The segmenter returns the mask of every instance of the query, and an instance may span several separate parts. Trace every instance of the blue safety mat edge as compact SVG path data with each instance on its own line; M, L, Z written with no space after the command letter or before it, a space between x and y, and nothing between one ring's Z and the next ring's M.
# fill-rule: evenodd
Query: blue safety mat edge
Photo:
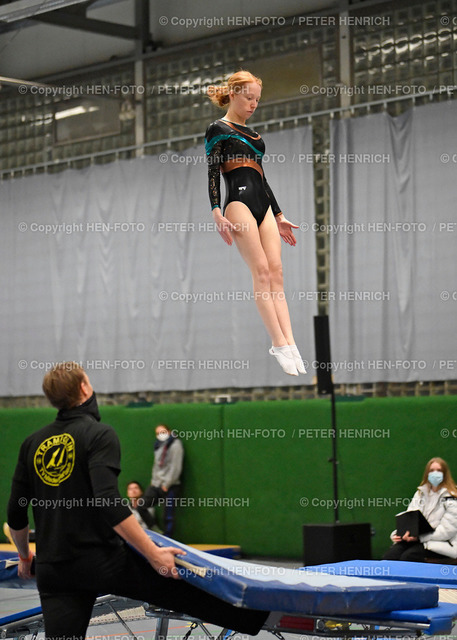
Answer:
M368 577L374 579L398 581L405 581L417 583L424 583L437 585L441 588L457 589L457 565L445 565L430 563L423 563L399 561L369 560L351 560L342 562L303 567L302 570L313 570L332 575L343 575L357 577Z
M0 619L0 626L2 626L31 617L32 616L38 615L42 613L41 605L30 609L8 615Z
M14 554L0 560L0 583L10 580L18 579L18 575L17 566L6 566L8 560L18 560L17 553L15 558Z
M18 561L19 559L17 553L11 552L0 552L0 585L8 588L25 589L30 589L35 587L36 583L34 579L30 580L23 580L18 577L18 569L17 565L11 566L6 566L9 560Z
M373 617L377 623L390 620L397 622L401 622L422 623L431 625L426 631L427 635L450 634L452 630L454 620L457 619L457 604L449 603L439 603L439 607L419 610L410 610L406 611L398 610L380 613ZM353 615L354 622L362 616Z
M339 615L377 613L382 611L418 609L425 609L438 606L438 588L431 585L414 585L403 583L384 585L365 587L356 578L351 581L344 588L330 583L320 588L304 585L292 588L279 580L261 581L246 575L238 575L236 568L253 566L248 563L233 561L233 573L225 569L226 565L218 563L218 558L207 553L200 551L156 533L148 531L148 535L160 546L174 546L186 552L184 559L193 564L207 569L207 577L202 577L184 569L180 571L182 578L201 589L236 606L262 610L270 610L313 615Z

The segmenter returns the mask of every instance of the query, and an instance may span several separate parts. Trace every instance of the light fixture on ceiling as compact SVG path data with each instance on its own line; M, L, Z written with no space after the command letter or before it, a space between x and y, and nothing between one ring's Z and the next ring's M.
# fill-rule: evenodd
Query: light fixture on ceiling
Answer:
M87 107L81 105L76 107L66 109L61 111L57 111L55 114L55 119L57 120L78 115L80 115L99 110L99 107L95 106Z

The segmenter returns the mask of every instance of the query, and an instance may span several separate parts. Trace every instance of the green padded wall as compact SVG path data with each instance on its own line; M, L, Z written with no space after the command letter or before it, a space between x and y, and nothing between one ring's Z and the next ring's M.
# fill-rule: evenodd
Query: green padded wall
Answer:
M185 449L185 466L182 491L178 508L176 537L186 542L239 543L245 553L301 558L302 554L302 525L306 523L327 523L333 521L332 470L329 460L332 452L330 403L328 399L303 401L251 402L219 406L203 404L158 405L150 408L101 407L102 419L116 429L121 441L123 471L120 478L121 493L125 496L125 484L133 478L148 485L152 463L155 426L162 421L180 433ZM380 557L389 544L389 533L394 527L394 515L405 508L421 478L424 466L429 458L436 455L446 459L457 477L457 397L447 396L373 399L336 402L339 472L339 509L341 522L370 522L376 533L372 540L374 557ZM0 509L4 520L11 478L20 444L29 433L51 421L56 413L51 409L0 409L0 440L3 462L0 472Z
M120 438L122 451L122 471L119 484L122 495L126 493L125 489L128 482L135 479L146 486L150 483L153 458L153 446L155 439L155 427L162 422L183 435L182 441L185 449L184 468L182 479L182 491L178 501L176 518L177 522L176 537L187 542L221 542L224 538L224 511L222 507L208 507L204 497L223 496L223 441L219 438L211 438L211 434L219 433L222 410L220 406L201 404L179 404L177 405L160 405L150 408L134 408L105 407L101 411L102 419L112 425L116 430ZM191 437L194 433L198 437Z
M303 499L314 494L331 499L332 485L331 466L327 461L331 454L331 441L327 438L305 439L302 433L308 428L325 427L328 431L330 416L328 400L311 401L265 402L243 403L227 406L225 416L225 430L227 434L224 451L227 495L235 497L248 497L249 508L232 509L227 511L227 534L229 539L238 540L243 550L248 553L261 553L277 556L286 555L299 557L302 553L302 525L307 521L331 522L331 513L311 507L303 508Z
M438 456L444 458L449 464L455 480L457 480L457 397L435 397L372 399L359 403L340 403L337 409L341 426L352 428L376 428L389 431L387 437L359 438L348 437L340 439L340 458L341 498L355 499L353 508L343 507L341 511L342 520L346 522L371 521L377 534L373 539L373 557L380 557L390 543L389 534L395 527L395 514L406 509L408 502L421 480L426 462L432 457ZM355 498L359 499L359 507Z
M228 495L249 495L250 507L248 514L241 509L228 511L227 530L229 538L239 540L244 552L277 555L302 556L302 524L334 522L332 467L328 460L332 454L330 402L326 400L246 403L226 407L225 429L246 428L251 430L251 437L244 440L227 437L224 451L227 474L226 485ZM390 543L389 534L395 528L394 515L405 509L419 482L426 462L435 455L447 460L457 478L457 398L453 397L368 399L358 401L339 401L336 406L339 471L339 517L341 522L370 522L376 532L372 540L373 557L380 557ZM254 437L263 430L266 437Z

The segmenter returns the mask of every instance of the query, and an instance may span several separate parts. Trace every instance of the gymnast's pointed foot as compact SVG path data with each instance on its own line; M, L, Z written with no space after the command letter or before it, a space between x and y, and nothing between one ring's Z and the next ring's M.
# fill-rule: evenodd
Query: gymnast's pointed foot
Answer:
M290 375L298 376L298 373L294 358L291 352L289 345L281 347L272 346L269 351L271 355L275 356L278 361L284 372Z
M303 360L296 345L292 345L288 345L290 346L290 350L293 356L296 367L298 373L305 374L307 373L304 365Z

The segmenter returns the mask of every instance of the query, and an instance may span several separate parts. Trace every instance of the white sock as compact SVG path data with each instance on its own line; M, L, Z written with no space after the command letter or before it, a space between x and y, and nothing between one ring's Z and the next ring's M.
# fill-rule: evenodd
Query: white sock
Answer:
M296 376L298 373L297 368L295 364L295 360L288 344L284 346L278 347L272 346L269 351L271 355L275 356L283 370L287 374Z
M295 364L298 372L304 374L306 374L306 370L302 359L298 349L296 345L295 344L293 345L289 345L290 347L291 352L294 358Z

